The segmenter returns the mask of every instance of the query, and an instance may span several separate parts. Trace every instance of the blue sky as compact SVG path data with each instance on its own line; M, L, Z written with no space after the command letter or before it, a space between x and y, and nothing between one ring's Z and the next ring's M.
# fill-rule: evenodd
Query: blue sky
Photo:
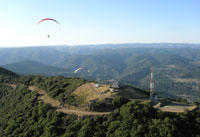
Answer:
M89 44L118 43L157 43L162 42L185 43L200 43L200 0L0 0L0 15L1 19L0 26L0 47L11 46L27 46L50 45L66 45ZM52 18L58 20L61 24L61 26L51 21L47 21L37 25L37 22L44 18ZM46 37L50 34L50 38Z

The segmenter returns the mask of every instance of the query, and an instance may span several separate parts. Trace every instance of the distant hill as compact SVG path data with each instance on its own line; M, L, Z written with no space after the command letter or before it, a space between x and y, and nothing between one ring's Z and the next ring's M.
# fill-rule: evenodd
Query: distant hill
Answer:
M61 74L66 72L68 70L61 68L46 65L33 61L21 61L23 62L14 63L6 65L4 67L15 72L25 74L33 74L50 75L61 75Z
M2 67L0 67L0 75L9 76L18 76L13 72L8 70Z

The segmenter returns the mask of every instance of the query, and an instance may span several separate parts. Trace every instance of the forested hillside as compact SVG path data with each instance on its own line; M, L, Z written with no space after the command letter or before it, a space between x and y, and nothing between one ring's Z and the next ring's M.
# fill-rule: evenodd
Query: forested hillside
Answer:
M26 137L35 136L44 136L55 137L59 136L66 137L100 137L104 136L111 137L122 137L120 136L129 137L175 137L195 137L200 136L200 112L198 109L192 112L186 111L183 113L165 113L152 107L151 103L142 103L135 101L130 101L122 106L117 108L110 114L102 116L79 117L75 115L71 115L55 111L55 108L50 105L45 103L39 99L39 94L28 89L28 85L36 85L45 89L49 88L51 86L55 86L69 92L73 90L85 81L82 79L78 79L59 77L26 76L21 77L11 76L7 75L8 70L2 69L1 75L0 94L0 136L22 136ZM48 94L56 98L56 95L52 95L49 92ZM57 94L61 96L63 91ZM56 89L52 89L53 92L57 91Z
M15 73L4 68L0 67L0 75L3 76L10 76L13 77L11 76L16 77L17 75Z
M84 79L76 78L67 78L60 76L49 77L39 76L25 76L18 79L17 84L18 82L26 86L33 85L37 87L46 91L49 96L58 100L63 103L66 103L70 105L76 105L80 103L80 99L76 95L72 94L73 91L84 83L85 83L85 81Z
M6 86L1 86L0 111L1 116L0 119L0 136L23 136L27 137L34 136L47 136L51 137L58 136L84 137L91 136L100 137L104 136L111 137L122 137L120 136L129 137L167 137L165 136L172 137L189 137L195 137L200 135L200 121L199 119L200 115L200 111L192 112L186 112L182 114L170 114L164 113L154 109L150 104L140 104L136 102L130 102L120 108L117 109L112 113L106 116L100 116L80 118L76 116L57 112L49 105L38 101L37 98L38 95L34 92L29 91L26 87L16 87L16 90ZM2 96L2 91L4 92Z

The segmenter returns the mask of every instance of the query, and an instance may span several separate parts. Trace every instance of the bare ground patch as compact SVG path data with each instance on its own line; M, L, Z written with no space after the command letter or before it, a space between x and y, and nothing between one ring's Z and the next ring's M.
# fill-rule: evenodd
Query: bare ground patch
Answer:
M112 90L109 85L101 85L101 86L96 88L95 85L95 83L88 83L84 84L75 90L73 93L74 94L78 95L80 97L84 98L86 103L87 102L90 100L101 99L99 100L104 99L110 97L114 94L110 93L112 92Z
M28 88L29 90L38 92L40 95L39 99L44 102L47 103L51 104L51 106L52 106L57 110L55 111L62 112L68 114L84 115L105 115L111 113L109 112L95 112L83 111L79 108L73 107L74 106L70 106L66 104L65 103L62 107L60 104L62 104L57 100L52 98L47 95L47 92L34 86L29 86Z
M192 82L196 83L200 83L200 81L197 79L185 78L186 79L180 78L171 78L172 80L176 82L187 83L194 83Z
M165 112L174 112L181 113L185 111L186 109L190 111L192 111L196 109L198 107L194 105L185 104L176 102L172 102L166 105L162 106L162 103L159 103L154 106L154 108L157 108Z

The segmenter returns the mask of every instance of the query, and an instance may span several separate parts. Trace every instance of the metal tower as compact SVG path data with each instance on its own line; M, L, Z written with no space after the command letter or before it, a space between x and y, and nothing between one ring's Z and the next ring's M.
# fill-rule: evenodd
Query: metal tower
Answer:
M153 68L151 66L151 74L150 87L150 99L152 99L154 90L154 86L153 77Z

